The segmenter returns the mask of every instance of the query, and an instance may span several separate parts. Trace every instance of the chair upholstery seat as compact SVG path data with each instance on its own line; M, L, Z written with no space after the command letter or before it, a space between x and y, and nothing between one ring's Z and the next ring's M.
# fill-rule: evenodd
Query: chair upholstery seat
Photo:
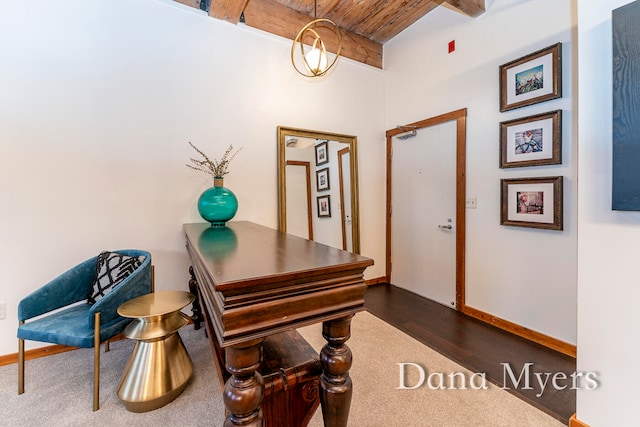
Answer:
M94 349L94 380L93 411L99 410L100 343L110 339L123 331L131 319L121 317L117 312L119 306L130 299L153 292L151 254L147 251L132 249L114 251L121 255L141 258L142 264L125 276L121 276L116 284L97 301L91 304L89 299L97 273L96 256L85 261L68 270L23 298L18 305L18 314L19 326L17 332L18 342L18 394L24 393L25 340L45 342L69 346Z
M86 348L94 348L94 330L93 325L89 325L88 316L91 305L87 303L75 305L24 324L19 326L17 334L18 338L26 340L37 341ZM107 340L122 332L131 319L118 317L110 322L101 326L101 340Z

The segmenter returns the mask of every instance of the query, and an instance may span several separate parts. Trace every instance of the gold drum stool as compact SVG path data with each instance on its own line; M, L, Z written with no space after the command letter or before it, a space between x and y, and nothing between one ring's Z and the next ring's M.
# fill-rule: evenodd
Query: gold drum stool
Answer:
M118 396L128 410L134 412L146 412L162 407L176 398L186 387L193 373L193 364L177 331L189 322L189 317L180 311L194 300L194 296L189 292L181 291L162 291L141 296L128 301L118 308L118 312L121 316L135 319L125 329L124 336L137 341L118 385Z

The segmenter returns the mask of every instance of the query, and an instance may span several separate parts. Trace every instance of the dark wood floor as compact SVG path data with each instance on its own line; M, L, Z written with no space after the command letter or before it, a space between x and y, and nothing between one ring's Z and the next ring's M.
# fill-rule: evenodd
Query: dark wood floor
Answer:
M485 372L487 380L502 387L506 381L509 391L567 425L570 417L575 413L576 403L576 392L572 387L571 375L576 369L575 359L504 331L398 287L386 284L377 284L369 287L365 295L365 306L368 311L473 372ZM542 391L533 372L555 373L564 372L568 379L557 381L559 386L567 385L565 390L555 390L550 377L541 397L536 397ZM524 390L524 377L516 389L505 370L503 363L508 363L517 379L527 363L534 363L530 366L532 390Z

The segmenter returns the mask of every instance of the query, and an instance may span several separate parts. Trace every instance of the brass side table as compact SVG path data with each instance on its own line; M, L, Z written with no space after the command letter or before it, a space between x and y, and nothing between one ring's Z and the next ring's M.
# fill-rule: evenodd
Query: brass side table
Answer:
M189 322L189 317L180 311L194 300L194 295L184 291L163 291L143 295L128 301L118 308L118 312L121 316L135 319L125 329L124 334L127 338L137 340L136 344L120 380L118 387L118 397L130 412L146 412L162 407L176 398L186 387L193 373L193 364L177 331Z

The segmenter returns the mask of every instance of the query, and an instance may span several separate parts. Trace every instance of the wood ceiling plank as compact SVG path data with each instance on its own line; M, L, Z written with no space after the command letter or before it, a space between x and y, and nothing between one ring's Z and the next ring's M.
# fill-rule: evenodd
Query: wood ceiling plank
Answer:
M274 2L295 10L299 12L304 13L311 17L314 17L314 5L317 9L315 14L318 18L326 16L328 10L331 10L334 6L334 4L339 2L342 0L273 0ZM348 0L353 4L353 0ZM363 0L355 0L359 2ZM371 1L373 0L366 0Z
M313 10L314 0L276 0L276 2L291 9L304 13L311 15L313 15Z
M317 11L319 17L326 16L332 12L342 0L317 0L318 13ZM349 0L354 8L355 6L353 4L363 0Z
M359 29L354 31L363 34L371 34L371 38L383 44L387 41L394 37L411 25L439 6L445 0L433 0L429 1L419 0L414 0L401 4L397 4L392 8L393 14L388 11L383 10L375 16L367 17Z
M295 11L273 0L251 0L243 11L246 25L293 40L294 40L299 30L312 19L309 15ZM342 47L341 56L349 58L382 69L382 44L349 31L342 30ZM328 50L335 53L337 49L337 38L324 40Z
M465 14L471 17L477 17L483 14L486 10L486 4L485 0L446 0L447 3L460 11Z
M393 13L393 9L389 7L389 3L402 0L334 0L325 2L322 9L323 15L333 20L344 29L366 36L370 34L357 31L358 27L369 17L375 15L378 11L386 9L389 13Z

